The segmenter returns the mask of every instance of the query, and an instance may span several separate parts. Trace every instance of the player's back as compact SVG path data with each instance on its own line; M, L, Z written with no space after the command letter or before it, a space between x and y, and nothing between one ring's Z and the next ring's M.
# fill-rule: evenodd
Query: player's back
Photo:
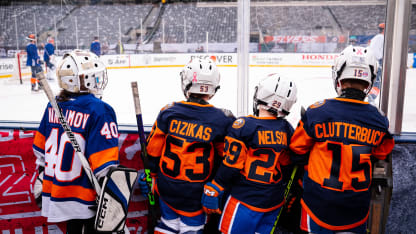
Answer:
M162 109L157 119L156 124L148 140L147 148L149 155L160 156L160 170L158 174L158 189L163 200L176 209L193 212L202 208L200 202L204 183L210 179L216 162L222 154L223 144L227 128L235 118L226 116L223 111L209 104L200 104L192 102L176 102ZM163 134L164 138L152 137L160 133Z
M380 144L394 144L388 130L388 119L381 114L377 108L365 102L351 99L335 98L316 103L310 106L301 120L303 134L296 134L292 140L291 148L297 153L303 153L304 142L314 142L309 155L308 168L305 174L303 204L314 216L314 220L319 218L321 226L330 225L340 227L345 227L365 222L369 211L370 191L372 163L371 158L375 156L380 159L384 159L387 153L380 148Z
M37 46L35 44L31 43L30 43L26 46L27 58L26 65L29 66L35 66L39 65L38 63L39 55L38 57Z
M98 56L102 55L101 54L101 46L99 41L94 41L91 43L90 50Z
M58 103L67 121L70 126L72 131L80 134L87 139L94 129L96 123L100 118L104 118L106 120L111 120L110 123L116 120L115 113L111 106L97 98L95 98L93 94L86 94L84 95L75 96L66 101ZM41 121L46 121L46 126L48 130L53 128L60 127L59 121L53 118L54 111L49 102L48 107L47 106L48 111L44 117L50 119Z
M48 42L45 46L44 55L44 61L49 61L50 59L50 55L51 57L54 53L54 48L53 44L49 43Z
M47 216L49 221L54 222L66 220L75 217L81 217L88 218L94 215L87 207L95 204L96 193L91 184L83 169L79 159L75 154L72 146L67 135L61 126L53 108L48 104L40 124L34 140L34 151L42 152L45 156L45 172L42 192L49 200L43 199L43 206L42 215ZM59 105L73 133L83 152L90 163L91 168L96 175L106 167L114 164L118 164L118 134L115 114L112 108L107 104L96 98L91 94L76 97L64 102L60 102Z
M249 116L240 118L236 120L228 132L226 137L225 158L223 163L233 171L238 172L238 179L235 179L231 185L231 195L240 201L257 209L267 209L276 208L282 204L284 191L284 182L282 176L282 167L287 166L290 162L288 151L290 140L293 133L293 128L288 121L282 118L270 117L261 117ZM220 170L215 180L228 177L229 170Z

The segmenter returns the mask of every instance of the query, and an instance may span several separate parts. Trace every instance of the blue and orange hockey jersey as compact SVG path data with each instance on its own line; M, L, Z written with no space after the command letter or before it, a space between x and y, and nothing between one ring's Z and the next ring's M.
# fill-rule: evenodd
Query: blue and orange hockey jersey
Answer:
M291 137L293 133L293 128L287 120L281 118L271 117L262 117L248 116L237 119L229 130L226 139L224 154L225 158L214 180L214 182L226 189L229 189L230 195L253 210L263 212L274 210L283 205L284 192L285 188L282 173L283 167L290 164L290 160L288 150Z
M391 152L394 146L394 141L388 130L388 120L377 108L365 102L346 98L336 98L325 100L311 105L301 119L292 138L290 149L297 154L292 157L292 161L308 161L307 170L304 175L304 191L301 203L303 208L314 222L327 229L334 230L344 230L353 228L365 223L368 218L370 201L370 187L372 179L372 159L376 158L382 160Z
M179 214L192 217L203 213L201 199L205 182L212 179L213 172L214 172L222 159L222 155L227 127L231 125L235 118L231 116L227 116L224 111L209 104L201 104L193 102L185 102L183 101L170 104L161 110L147 140L147 149L152 173L157 173L157 190L161 199Z
M48 222L59 222L74 219L87 219L95 216L95 212L87 207L95 205L96 193L83 169L81 163L59 121L49 102L34 138L33 149L37 159L36 163L44 168L44 176L42 192L42 216L48 217ZM104 176L110 166L118 165L118 129L115 112L112 107L90 94L73 97L70 101L58 103L64 115L95 175L99 178Z
M51 43L47 43L44 48L44 53L43 57L45 62L49 62L50 60L50 58L53 54L54 56L55 49L54 45Z
M91 44L90 47L90 51L94 53L98 56L102 55L101 54L101 46L99 41L98 40L94 40Z
M38 54L37 47L35 44L31 43L29 43L26 47L27 57L26 66L40 66L39 60L40 58Z

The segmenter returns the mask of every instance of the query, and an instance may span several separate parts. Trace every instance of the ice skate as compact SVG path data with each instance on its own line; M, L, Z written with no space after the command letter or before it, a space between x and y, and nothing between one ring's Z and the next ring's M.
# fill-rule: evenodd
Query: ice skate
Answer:
M34 92L38 92L39 90L39 88L35 85L37 84L31 84L31 92L33 93Z

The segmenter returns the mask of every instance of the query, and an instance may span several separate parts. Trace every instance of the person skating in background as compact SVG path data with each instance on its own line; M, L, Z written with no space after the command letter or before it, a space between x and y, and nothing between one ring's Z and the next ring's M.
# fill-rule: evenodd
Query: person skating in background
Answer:
M368 100L371 104L376 105L375 101L380 92L381 82L381 77L383 61L384 45L384 39L385 23L381 23L378 25L379 33L371 39L369 47L373 53L379 64L378 69L376 72L377 76L374 82L373 87L368 96Z
M90 46L90 51L97 55L99 57L101 54L101 44L100 44L98 36L95 36Z
M220 206L224 191L230 192L223 210L219 226L220 233L270 233L272 229L277 216L284 203L284 193L287 181L292 167L289 155L289 143L294 130L290 123L285 118L289 113L290 109L297 99L297 91L295 83L276 74L271 74L260 82L256 88L253 100L254 105L253 109L254 115L238 118L227 133L224 151L224 159L214 179L205 185L202 203L207 213L221 213Z
M388 130L389 125L388 120L376 107L364 101L369 92L376 77L377 61L369 48L349 46L343 50L336 59L332 70L334 86L338 97L317 102L309 107L302 116L291 140L290 148L294 153L291 158L293 162L308 166L303 178L303 196L301 202L302 208L301 221L300 225L301 229L310 233L366 233L366 223L368 218L370 206L370 186L372 182L372 165L374 160L384 160L394 147L394 140Z
M149 156L151 174L155 183L155 190L158 194L161 214L161 218L155 229L156 233L202 233L207 218L202 208L201 201L204 184L212 178L223 157L224 139L227 129L235 119L231 112L215 107L207 102L216 94L220 86L220 74L216 65L211 59L194 59L184 67L180 74L183 93L187 100L169 104L161 110L147 139L147 152ZM146 188L148 184L139 179L139 183L143 194L147 194ZM143 178L144 174L139 177Z
M107 72L105 66L96 55L88 51L76 50L64 55L62 60L57 67L57 77L61 90L56 99L66 118L67 122L87 159L95 176L100 182L108 171L119 164L118 129L116 115L112 107L101 100L101 94L107 83ZM97 193L82 166L81 162L77 156L66 133L58 120L50 103L48 103L38 129L35 134L33 146L34 153L37 158L36 163L39 172L39 176L35 185L34 194L38 204L41 208L41 215L47 218L47 222L58 223L66 223L68 233L72 234L87 233L95 233L94 224ZM43 183L39 184L43 178Z
M40 88L39 82L36 77L36 73L42 71L41 63L40 58L38 54L38 49L36 43L36 35L34 34L30 34L26 39L30 41L26 47L27 58L26 65L27 67L28 65L31 69L31 81L30 79L31 85L31 90L34 91L38 91Z
M52 37L48 37L47 40L47 44L46 44L44 49L44 53L43 58L44 56L44 61L47 67L47 71L46 78L49 80L54 80L55 74L55 51L54 40Z

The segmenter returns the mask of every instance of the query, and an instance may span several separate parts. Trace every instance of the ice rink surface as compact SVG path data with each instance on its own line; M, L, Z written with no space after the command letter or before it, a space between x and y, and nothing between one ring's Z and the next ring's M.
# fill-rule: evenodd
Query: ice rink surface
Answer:
M160 109L169 102L184 100L181 88L179 74L182 68L139 68L135 69L108 69L109 79L108 87L104 91L104 100L113 106L116 112L119 124L136 125L131 86L132 81L138 82L144 121L145 125L152 125ZM411 144L397 144L393 152L393 194L385 233L416 233L414 210L415 190L416 163L414 159L415 146ZM274 68L254 67L249 70L250 83L248 96L249 102L248 112L252 113L252 99L254 86L269 73L278 73L294 80L298 88L298 100L288 118L291 123L295 127L300 117L300 106L307 106L319 100L335 97L330 68ZM43 114L44 109L48 101L44 92L34 93L30 92L30 83L27 79L22 85L17 80L13 81L0 79L0 121L26 121L39 122ZM220 67L221 77L221 87L211 102L218 107L230 109L236 114L237 98L237 69L233 67ZM410 69L407 74L403 120L403 131L416 132L416 102L414 102L416 95L416 69ZM49 83L54 91L58 94L59 88L56 80Z
M103 100L110 104L115 110L119 124L132 125L136 124L131 87L131 81L137 81L140 95L144 124L149 126L153 124L161 108L170 102L184 100L179 75L182 68L178 67L168 68L150 68L112 69L108 70L109 81L104 93ZM295 127L300 118L300 106L306 107L317 101L328 98L332 98L336 96L333 85L330 68L286 68L250 67L249 72L248 114L252 114L252 100L254 88L260 79L271 73L277 73L294 81L298 89L298 101L293 107L291 113L287 118ZM0 121L32 121L39 122L48 101L45 94L41 91L37 93L30 92L30 80L25 80L21 85L17 80L3 79L0 82L0 105L1 109L0 116ZM210 102L218 107L230 109L237 117L237 67L219 67L221 75L220 89ZM416 132L416 105L414 101L416 96L416 69L409 69L407 74L405 99L402 130L406 132ZM55 93L59 92L57 80L49 82Z

